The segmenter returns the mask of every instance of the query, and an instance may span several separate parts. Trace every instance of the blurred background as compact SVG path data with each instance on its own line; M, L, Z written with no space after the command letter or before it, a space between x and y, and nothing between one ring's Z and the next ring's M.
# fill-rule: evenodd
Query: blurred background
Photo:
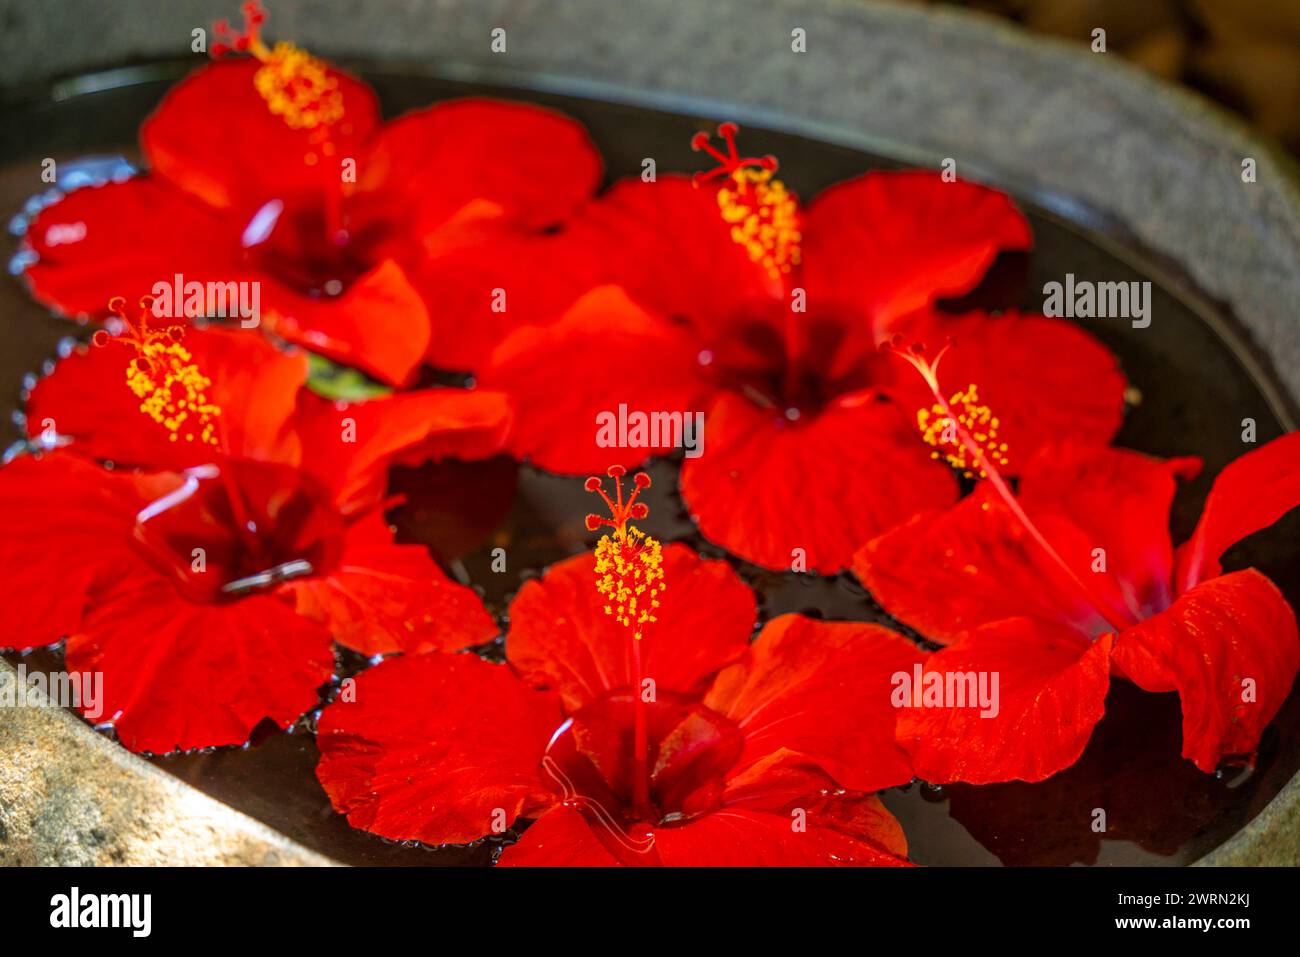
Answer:
M941 0L911 0L922 5L963 7L993 14L1019 24L1030 31L1090 45L1094 28L1106 30L1107 51L1118 53L1152 73L1193 88L1247 119L1257 132L1278 141L1294 156L1300 156L1300 0Z
M1097 27L1106 30L1107 52L1124 57L1153 74L1196 90L1247 120L1255 132L1282 145L1293 156L1300 156L1300 0L891 0L900 6L965 8L1001 18L1034 33L1088 46ZM168 23L192 20L197 25L236 12L240 0L0 0L0 102L6 99L6 88L122 62L116 51L124 45L143 53L163 54ZM508 22L545 13L563 19L567 5L563 0L476 0L472 5L450 0L268 0L280 29L304 39L312 23L351 22L364 47L377 48L376 21L400 21L407 39L456 31L458 21L486 18ZM681 13L672 13L664 30L682 29L681 41L696 45L700 39L686 34L711 16L710 5L696 0L683 0ZM654 24L655 9L673 6L662 1L613 0L601 9L599 17L630 17ZM750 10L789 18L803 7L801 0L749 0ZM187 39L174 33L171 54Z

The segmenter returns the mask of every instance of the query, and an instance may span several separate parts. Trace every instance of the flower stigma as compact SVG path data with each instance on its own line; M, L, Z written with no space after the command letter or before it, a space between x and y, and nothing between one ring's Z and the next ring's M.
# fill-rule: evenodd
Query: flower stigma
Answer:
M797 200L781 180L774 177L778 162L771 155L758 158L739 156L734 137L740 128L735 123L723 123L718 128L718 134L723 140L728 152L724 153L711 144L709 135L701 131L691 139L692 150L707 152L719 165L713 169L695 174L693 181L696 186L718 179L723 181L717 193L717 201L722 219L729 225L732 240L743 248L752 261L762 266L771 278L778 280L801 261L802 222Z

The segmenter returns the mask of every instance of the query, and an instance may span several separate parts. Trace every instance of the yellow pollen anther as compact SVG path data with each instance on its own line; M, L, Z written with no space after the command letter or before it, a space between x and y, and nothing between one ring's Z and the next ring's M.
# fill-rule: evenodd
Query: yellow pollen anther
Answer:
M936 450L931 457L941 458L969 478L986 478L986 473L976 458L959 436L958 425L978 445L985 458L995 466L1006 466L1009 461L1006 454L1008 445L998 439L999 420L988 406L981 404L976 384L970 384L966 389L952 394L947 403L952 415L938 402L917 412L917 423L925 442Z
M219 21L213 26L214 38L211 52L214 59L230 53L249 53L263 65L254 74L254 87L266 102L271 113L282 118L288 126L296 130L321 130L327 136L328 128L344 116L344 103L338 80L330 74L327 64L291 43L280 41L272 49L261 39L261 29L267 15L256 0L251 0L241 6L244 22L242 30L235 32L226 20Z
M293 129L313 129L334 124L342 118L344 111L343 99L337 79L329 75L325 62L290 43L281 40L271 50L259 41L251 45L250 50L263 64L254 75L254 85L273 115L279 116Z
M761 265L774 278L780 278L800 262L802 240L798 203L782 181L775 178L772 169L742 167L733 172L716 194L721 216L731 227L731 239L744 248L752 261Z
M595 549L597 592L606 598L605 613L635 631L636 637L640 638L640 626L657 620L656 611L660 606L659 595L663 592L662 544L630 525L621 539L615 534L602 536Z
M136 349L136 356L126 366L126 385L140 401L139 410L169 432L170 441L199 442L213 447L219 444L216 419L221 415L221 408L209 399L207 392L211 387L211 380L200 371L191 354L181 343L177 326L162 331L149 329L146 321L153 301L147 298L141 302L142 310L138 323L134 325L127 320L121 298L115 298L109 306L127 326L123 335L109 338L98 332L94 341L98 345L117 340Z
M630 524L631 519L645 517L648 513L646 506L635 501L641 490L650 486L650 477L643 472L635 476L633 489L625 501L620 480L624 472L621 466L614 466L607 472L614 480L615 498L611 499L601 487L601 480L595 477L588 479L585 487L590 491L599 493L610 509L611 518L591 514L587 516L587 528L593 531L602 526L611 528L613 533L602 536L595 549L596 591L606 599L605 613L632 630L634 639L642 638L642 626L657 620L656 612L660 605L659 597L664 589L663 555L661 543Z

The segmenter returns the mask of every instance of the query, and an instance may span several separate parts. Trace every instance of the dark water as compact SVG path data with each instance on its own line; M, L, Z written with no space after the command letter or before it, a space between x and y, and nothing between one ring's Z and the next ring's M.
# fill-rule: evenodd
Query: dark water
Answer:
M1117 681L1087 751L1074 767L1041 784L896 788L883 798L904 824L916 862L924 864L1178 864L1193 861L1228 838L1261 809L1300 766L1300 694L1293 694L1262 740L1256 768L1207 777L1179 757L1180 723L1177 695L1150 695ZM1226 312L1193 290L1182 277L1082 210L1072 221L1044 212L1057 198L1020 196L1037 236L1033 254L1002 257L981 289L956 306L1013 302L1037 311L1043 284L1072 271L1078 280L1153 280L1152 326L1138 331L1122 320L1093 320L1087 327L1116 352L1138 396L1117 443L1158 455L1199 454L1207 461L1203 477L1181 489L1174 510L1175 542L1189 535L1212 475L1241 452L1240 421L1255 418L1261 443L1283 432L1289 417L1274 380ZM549 476L501 460L397 470L391 484L407 501L389 515L403 540L428 544L453 575L477 587L504 627L507 602L525 580L591 543L581 523L590 503L579 479ZM269 727L255 736L254 746L153 759L160 767L318 851L348 863L465 865L490 862L493 845L437 849L398 846L354 830L333 813L312 772L317 756L308 718L289 734ZM8 104L0 124L0 209L9 215L40 189L40 160L104 152L134 153L135 129L184 65L127 71L101 90L69 86L57 100L46 97ZM610 178L639 173L644 156L655 156L660 170L694 170L700 161L687 145L692 132L728 117L687 118L605 103L518 91L491 91L557 106L585 122L603 153ZM890 621L851 577L786 576L735 563L760 597L760 619L791 611L829 618ZM23 377L54 355L60 337L85 331L46 316L12 279L0 284L0 326L7 346L0 356L0 390L17 400ZM896 163L857 151L749 128L745 149L780 156L783 179L804 198L840 179ZM1277 582L1294 605L1300 601L1300 515L1294 515L1229 552L1228 568L1255 565ZM664 539L686 541L714 558L723 555L696 535L677 494L675 461L655 462L647 531ZM367 71L390 115L443 98L483 90L422 76ZM57 650L28 655L27 667L59 668ZM508 571L492 572L489 552L499 546L508 550ZM1106 809L1108 830L1101 836L1091 830L1093 808ZM339 663L346 674L367 664L350 655ZM1 435L6 445L19 431L6 421Z

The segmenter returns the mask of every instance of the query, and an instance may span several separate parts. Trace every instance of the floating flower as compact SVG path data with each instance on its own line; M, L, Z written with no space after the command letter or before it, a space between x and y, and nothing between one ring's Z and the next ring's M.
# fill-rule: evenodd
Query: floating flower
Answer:
M1161 461L1124 449L1086 447L1066 442L1044 446L1023 460L1018 490L1013 491L991 454L939 386L939 358L914 349L902 355L920 371L966 456L960 463L982 478L974 493L948 509L929 511L868 543L855 559L854 570L885 609L945 646L926 661L926 674L999 673L1002 705L994 718L964 708L906 708L897 729L921 776L933 782L1039 781L1076 762L1101 715L1112 674L1152 692L1178 691L1183 711L1183 756L1210 773L1226 758L1253 755L1262 732L1290 692L1300 658L1295 615L1274 584L1254 568L1224 573L1219 558L1230 545L1271 524L1300 502L1300 433L1288 434L1228 464L1215 480L1194 535L1175 551L1167 523L1176 480L1196 475L1199 459Z
M913 773L893 737L894 712L889 703L891 672L910 669L924 656L910 642L877 625L782 616L768 623L749 645L756 610L753 595L726 563L702 559L681 544L662 546L632 530L644 507L621 493L621 469L615 468L610 518L596 517L587 526L613 529L603 540L604 559L590 552L559 563L521 589L511 606L505 666L470 655L422 655L389 660L359 676L354 702L336 702L323 711L317 732L322 758L317 773L337 810L353 825L393 839L460 844L533 822L500 859L505 865L806 865L906 863L902 830L873 792L909 781ZM638 596L637 612L614 597L627 591Z
M65 639L68 671L104 673L104 713L128 749L154 752L241 743L264 717L283 727L316 704L318 688L333 674L332 640L365 654L458 649L490 639L498 629L473 591L449 580L421 546L397 545L382 515L388 464L449 456L482 458L499 450L509 416L501 395L449 389L411 392L354 404L329 402L306 391L307 355L280 351L255 332L193 327L182 335L150 328L142 317L118 338L103 336L65 358L31 391L27 423L36 455L22 455L0 470L0 500L10 523L0 551L0 579L10 616L8 648L29 649ZM105 471L96 459L120 466Z
M608 250L606 278L623 286L593 289L552 324L518 329L497 347L480 380L512 394L519 413L510 448L543 468L564 473L585 473L614 454L627 467L671 449L675 439L661 431L613 452L596 441L598 417L626 407L647 417L704 413L704 454L685 458L681 490L704 535L744 558L770 568L834 572L845 567L862 542L925 509L954 502L958 483L916 443L911 420L918 386L877 355L876 344L899 330L956 336L963 344L964 372L982 383L981 400L1003 410L1004 438L1026 456L1054 437L1104 445L1122 420L1124 381L1111 354L1086 333L1063 321L1019 314L942 316L929 308L941 297L964 294L977 284L999 251L1029 248L1030 227L1004 194L927 172L873 173L829 188L804 211L775 176L775 160L742 158L734 145L735 126L723 125L726 153L696 138L721 164L697 183L678 176L621 183L589 207L570 229L574 242Z
M448 258L497 256L520 264L518 282L508 283L522 315L535 282L547 281L513 250L536 241L590 195L600 177L600 160L578 123L533 106L481 99L451 100L381 125L375 96L370 87L290 44L261 41L262 12L250 3L241 33L221 25L211 52L221 58L176 85L141 129L141 144L150 172L128 181L75 190L42 211L26 230L27 280L37 299L67 315L104 318L103 304L113 292L137 299L179 275L187 283L260 283L260 315L252 317L282 336L395 385L408 383L428 352L460 326L474 273L464 265L444 268Z

